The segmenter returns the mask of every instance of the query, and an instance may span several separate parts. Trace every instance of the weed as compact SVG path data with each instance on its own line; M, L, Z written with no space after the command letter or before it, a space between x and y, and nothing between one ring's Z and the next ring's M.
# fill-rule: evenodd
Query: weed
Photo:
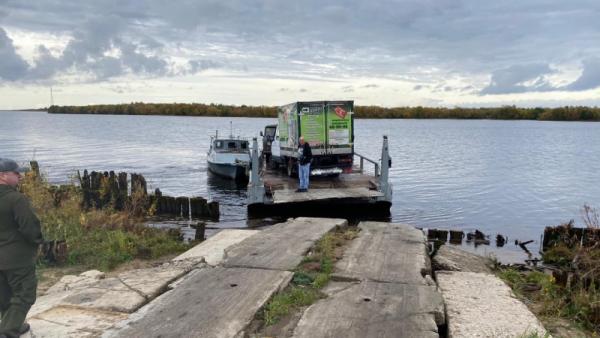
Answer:
M320 291L329 281L336 259L336 249L344 246L346 242L353 239L358 235L356 230L345 228L347 229L337 229L333 232L327 234L317 242L308 255L304 258L299 266L296 270L291 283L284 291L275 295L268 303L258 317L266 326L270 326L278 322L281 318L302 307L310 305L324 296Z
M65 240L68 250L67 264L78 265L104 270L109 270L124 262L137 258L156 258L163 255L185 251L189 247L168 235L166 231L141 226L143 220L139 210L144 201L142 196L134 200L132 207L125 212L118 212L109 209L85 211L82 207L82 193L76 186L70 185L57 188L51 185L42 177L26 175L20 187L21 191L28 196L42 224L42 230L46 240Z

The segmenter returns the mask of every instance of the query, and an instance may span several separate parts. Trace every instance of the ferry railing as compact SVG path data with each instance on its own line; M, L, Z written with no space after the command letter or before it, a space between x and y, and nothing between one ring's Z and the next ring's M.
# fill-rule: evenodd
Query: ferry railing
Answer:
M359 169L360 173L364 173L365 171L365 161L368 162L372 163L374 166L374 176L376 177L380 176L380 166L378 162L365 156L355 152L353 156L357 156L359 159Z

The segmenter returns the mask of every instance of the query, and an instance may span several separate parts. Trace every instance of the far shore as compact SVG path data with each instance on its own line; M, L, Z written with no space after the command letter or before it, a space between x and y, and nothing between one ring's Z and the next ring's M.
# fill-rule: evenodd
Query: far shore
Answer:
M600 121L600 108L587 106L543 107L530 108L511 106L472 108L456 107L452 108L438 107L396 107L362 106L356 105L354 109L355 118L378 119L458 119L473 120L480 119L503 120L570 121ZM32 111L47 112L51 114L87 114L110 115L152 115L175 116L200 116L277 118L277 106L258 106L191 103L128 103L122 104L75 106L53 106L46 108L15 110L19 111Z

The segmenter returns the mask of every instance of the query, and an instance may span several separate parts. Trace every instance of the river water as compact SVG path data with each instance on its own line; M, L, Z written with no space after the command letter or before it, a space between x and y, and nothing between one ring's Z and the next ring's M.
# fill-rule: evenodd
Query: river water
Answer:
M580 210L584 203L600 208L600 123L472 120L380 120L356 119L355 124L355 148L358 153L374 159L380 159L383 134L388 136L393 164L390 175L394 188L392 220L426 228L460 229L467 231L478 229L492 237L499 233L509 237L509 245L501 249L486 245L470 249L482 254L491 252L508 261L521 259L522 255L514 240L537 240L529 248L537 251L544 226L554 225L574 219L581 225ZM266 124L275 123L276 119L254 118L89 115L53 115L40 112L24 112L0 111L0 157L9 157L21 161L37 160L52 183L68 182L78 170L111 170L143 173L152 188L159 187L165 194L206 197L220 202L222 217L215 227L245 227L254 225L246 219L245 189L207 174L206 159L210 136L218 129L221 134L229 134L231 120L234 134L254 138Z

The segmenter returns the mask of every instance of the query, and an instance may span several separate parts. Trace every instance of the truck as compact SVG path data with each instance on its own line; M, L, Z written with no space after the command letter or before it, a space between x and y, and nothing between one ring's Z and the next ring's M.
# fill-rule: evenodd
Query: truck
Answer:
M285 169L288 176L295 176L297 172L299 139L302 135L305 141L309 143L312 149L313 159L311 166L311 175L335 175L345 172L351 172L354 158L354 115L353 111L354 101L312 101L310 102L296 102L278 107L278 121L274 138L271 143L269 151L269 160L268 164L272 167L281 167Z

